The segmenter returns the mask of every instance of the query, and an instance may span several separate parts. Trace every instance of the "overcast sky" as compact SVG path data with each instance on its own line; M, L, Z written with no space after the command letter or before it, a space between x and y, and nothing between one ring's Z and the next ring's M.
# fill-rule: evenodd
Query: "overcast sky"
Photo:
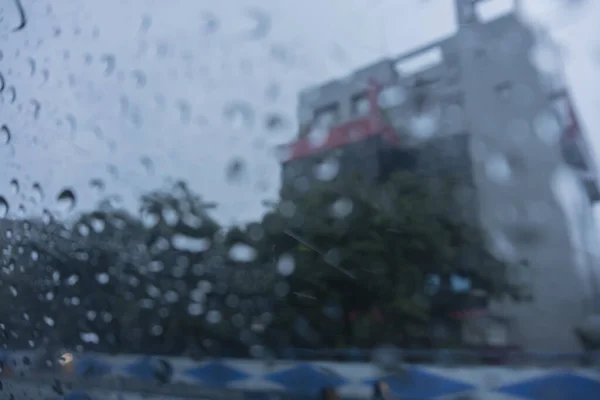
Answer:
M280 175L272 146L292 139L295 133L295 103L297 92L303 87L345 74L353 69L387 55L393 55L454 33L455 27L451 0L264 0L258 1L160 0L46 1L24 2L27 22L22 30L13 31L22 22L16 4L7 0L0 24L2 58L0 68L5 85L0 102L1 121L10 131L10 142L0 146L0 158L4 166L0 186L13 211L23 203L29 212L57 206L55 196L66 188L73 188L80 206L88 207L105 195L117 194L129 207L140 193L163 184L168 177L183 178L209 201L219 201L218 215L223 221L246 220L261 215L261 199L275 199ZM562 1L538 0L522 4L530 18L551 27L563 46L569 81L581 116L596 153L600 152L600 141L593 130L600 126L600 115L595 111L600 99L598 21L600 17L599 2L570 1L577 6L566 9ZM227 164L236 159L243 161L245 171L237 180L226 179ZM283 127L268 130L264 122L275 114L284 121ZM91 179L100 179L106 184L103 193L89 184ZM42 202L33 200L39 195L32 187L38 181L44 193ZM9 183L18 180L19 194Z

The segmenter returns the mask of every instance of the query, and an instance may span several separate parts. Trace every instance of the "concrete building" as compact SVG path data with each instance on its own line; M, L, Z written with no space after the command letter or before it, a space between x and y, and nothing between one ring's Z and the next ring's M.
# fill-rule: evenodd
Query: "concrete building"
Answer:
M547 71L543 73L531 61L540 44L516 12L485 22L480 21L477 14L480 1L455 0L458 30L454 36L393 59L385 59L338 80L305 90L299 96L298 115L301 127L299 138L282 152L284 182L302 189L310 186L310 177L319 179L349 168L357 168L376 179L399 167L409 167L463 171L465 179L464 204L489 234L494 251L515 265L513 279L526 283L533 297L533 302L515 304L509 300L490 304L488 316L465 322L465 340L478 344L516 345L529 350L556 351L575 351L580 347L573 330L598 306L596 267L586 252L586 245L598 239L582 224L593 219L590 206L600 198L595 166L563 84ZM571 191L565 198L565 186Z

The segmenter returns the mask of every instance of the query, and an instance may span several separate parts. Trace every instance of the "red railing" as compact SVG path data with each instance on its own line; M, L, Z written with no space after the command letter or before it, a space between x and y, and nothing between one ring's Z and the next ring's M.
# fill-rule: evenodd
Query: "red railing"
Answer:
M367 92L367 96L369 104L369 111L367 116L355 119L341 124L332 128L326 132L319 132L310 127L307 128L308 134L289 144L279 146L278 150L281 154L280 161L284 163L295 159L308 157L353 143L359 142L374 136L381 135L389 142L395 143L396 137L391 126L386 122L378 105L378 100L382 87L371 78Z

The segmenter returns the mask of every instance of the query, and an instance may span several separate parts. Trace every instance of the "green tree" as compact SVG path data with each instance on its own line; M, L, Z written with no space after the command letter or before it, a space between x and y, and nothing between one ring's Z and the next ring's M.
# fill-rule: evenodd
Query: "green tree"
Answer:
M452 194L458 184L447 176L435 179L415 173L397 173L377 186L355 178L343 177L333 182L316 183L305 193L291 193L292 188L283 188L283 201L263 219L264 241L271 248L263 250L284 273L289 273L289 266L279 264L293 260L294 270L288 279L290 289L285 301L288 310L279 317L281 326L291 326L300 319L304 332L297 332L307 346L368 346L384 342L421 347L428 341L430 320L449 299L449 283L452 275L460 275L471 280L473 285L494 295L515 294L519 291L506 282L506 264L497 260L487 249L482 233L455 210ZM437 294L427 291L428 284L436 277L438 284Z

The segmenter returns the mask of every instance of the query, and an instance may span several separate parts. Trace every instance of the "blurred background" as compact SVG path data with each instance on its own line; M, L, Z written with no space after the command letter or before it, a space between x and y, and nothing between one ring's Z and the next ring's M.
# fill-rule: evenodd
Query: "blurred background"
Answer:
M1 370L7 386L0 396L75 396L80 390L93 398L141 393L178 398L209 398L258 395L316 398L328 387L344 398L502 398L598 398L597 350L600 345L600 254L597 204L600 199L597 167L600 42L597 35L600 4L589 0L333 0L296 3L283 1L127 0L85 1L3 0L0 5L0 242L0 341L4 350ZM374 389L380 381L388 385L381 393ZM220 391L198 395L208 387Z

